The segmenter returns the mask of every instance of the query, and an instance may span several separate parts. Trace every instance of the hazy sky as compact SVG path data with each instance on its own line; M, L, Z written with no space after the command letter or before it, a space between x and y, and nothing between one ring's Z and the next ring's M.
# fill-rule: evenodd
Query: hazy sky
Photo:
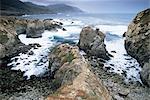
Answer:
M28 1L32 2L36 4L43 5L47 5L57 3L63 3L78 7L79 8L84 11L91 13L136 13L144 9L149 8L150 8L150 0L20 0L23 1Z

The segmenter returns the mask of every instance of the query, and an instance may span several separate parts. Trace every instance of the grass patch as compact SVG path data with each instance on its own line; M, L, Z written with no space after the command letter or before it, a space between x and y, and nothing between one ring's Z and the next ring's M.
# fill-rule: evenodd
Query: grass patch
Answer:
M64 62L68 62L71 63L74 58L74 55L70 52L66 54L64 60Z

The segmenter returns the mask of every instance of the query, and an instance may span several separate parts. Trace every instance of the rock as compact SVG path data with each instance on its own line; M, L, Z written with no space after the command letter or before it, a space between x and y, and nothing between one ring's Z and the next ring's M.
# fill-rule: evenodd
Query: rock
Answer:
M34 21L29 21L27 25L26 33L26 37L29 38L37 38L42 37L42 33L43 33L45 29L43 21L37 20L32 20Z
M26 34L27 24L28 24L28 20L24 19L16 19L15 22L15 26L16 32L18 35L22 34Z
M77 46L72 46L68 44L61 44L53 49L49 56L49 68L51 71L51 73L54 73L54 83L53 83L55 88L57 87L56 91L55 93L48 96L46 100L61 100L59 99L68 100L78 100L82 99L91 100L111 100L111 96L110 96L108 91L102 83L97 77L90 69L91 67L86 59L80 54L79 49Z
M12 19L10 18L7 19L7 18L0 17L0 59L13 54L11 53L14 52L13 50L16 45L21 43L20 42L20 41L17 37L17 33L15 31L14 22L15 18L13 16Z
M68 31L64 28L62 28L63 31Z
M88 27L84 27L81 32L80 35L79 43L78 44L79 48L88 54L88 55L93 56L99 57L105 59L109 60L107 59L109 59L109 55L105 47L104 41L105 35L100 31L98 30L100 29L93 30L95 29L92 29L89 25Z
M35 52L31 51L27 54L29 55L33 55L34 53Z
M112 53L116 53L116 51L111 51Z
M149 87L150 85L150 59L149 62L144 64L143 68L141 72L141 78L144 84L148 85Z
M117 95L116 94L113 98L115 98L112 100L123 100L125 99Z
M134 19L130 24L126 33L125 46L126 49L128 54L137 59L140 64L143 68L141 74L142 80L145 82L143 83L148 83L149 86L149 83L150 79L148 78L150 66L147 65L148 61L149 63L150 57L150 19L149 17L150 13L150 9L147 9L143 11L137 14L137 15Z
M149 32L150 28L150 20L149 16L150 12L150 9L147 9L143 11L137 14L137 15L134 19L130 24L126 33L125 46L126 49L128 53L129 54L138 60L141 65L143 66L145 61L147 63L150 58L150 33L149 35L150 31ZM148 35L145 35L146 34Z
M130 92L130 90L128 89L123 89L125 90L120 90L118 94L120 94L118 95L124 97L127 96Z
M30 48L31 50L31 47L22 43L21 42L18 37L18 33L16 31L17 24L18 26L19 24L22 25L27 21L25 20L14 17L8 17L4 16L6 17L0 17L0 61L1 63L0 65L1 67L2 63L7 63L6 60L8 60L8 59L17 55L20 53L24 53L28 51ZM20 22L23 21L22 23Z
M54 21L49 19L45 19L44 21L43 19L45 30L53 31L51 30L57 30L57 28L61 29L62 27L62 23L60 22Z
M123 33L122 37L126 37L126 32L124 32L124 35Z

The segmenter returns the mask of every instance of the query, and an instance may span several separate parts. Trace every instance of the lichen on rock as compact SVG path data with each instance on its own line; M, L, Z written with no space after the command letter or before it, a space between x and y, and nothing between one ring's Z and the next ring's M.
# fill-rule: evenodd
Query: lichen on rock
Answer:
M66 100L78 100L82 99L91 100L111 100L111 96L110 96L108 91L103 84L98 78L91 70L90 65L86 59L81 55L80 56L79 48L76 46L72 46L68 44L62 44L54 48L49 56L49 60L50 64L49 69L50 67L51 73L54 72L56 72L52 75L54 75L54 79L55 87L57 82L57 88L58 88L55 93L47 97L47 100L63 99ZM70 55L71 53L71 60L64 60L67 56L65 55Z

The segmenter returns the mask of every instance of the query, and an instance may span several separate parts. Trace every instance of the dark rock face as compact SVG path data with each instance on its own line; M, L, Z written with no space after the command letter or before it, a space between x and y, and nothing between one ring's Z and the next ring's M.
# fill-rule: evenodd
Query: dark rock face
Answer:
M20 46L18 45L23 45L17 37L17 34L15 30L15 21L14 23L15 18L6 19L4 18L0 18L0 22L1 20L0 24L1 28L0 26L0 59L4 57L9 56L13 54L18 51ZM14 48L15 46L16 48L16 49Z
M34 20L30 22L28 22L26 32L26 37L29 38L37 38L42 37L42 33L43 33L45 29L44 24L42 21L38 20Z
M141 76L143 83L149 86L150 88L150 59L149 62L144 64L143 68L141 72Z
M150 85L149 83L150 79L148 76L150 76L149 69L150 69L150 65L149 68L147 64L145 66L145 63L148 63L150 58L150 9L147 9L143 11L137 14L137 15L131 23L128 28L127 33L126 31L125 47L128 53L129 54L138 60L138 62L142 65L140 66L144 66L142 70L142 75L141 73L142 81L143 79L144 83L146 83Z
M80 35L79 43L78 44L80 49L83 50L88 54L92 56L100 57L101 58L109 60L107 59L109 59L109 55L105 47L104 41L105 35L98 29L95 30L90 27L84 27L81 32Z
M0 17L0 60L6 57L12 57L22 52L23 53L27 52L32 46L33 45L29 45L29 46L22 43L21 42L18 37L18 35L22 34L26 34L26 37L31 38L37 38L42 37L42 33L44 32L46 26L47 27L51 27L52 31L53 29L56 30L58 28L62 28L62 23L55 21L50 20L52 19L42 20L32 20L19 18L13 17L8 17L4 16L6 17ZM48 23L45 27L45 21L49 22L49 25ZM37 44L35 47L41 47L41 46ZM3 61L0 61L0 65L2 62Z
M15 22L15 28L17 35L24 34L26 34L26 32L28 20L24 19L16 19Z
M15 56L20 53L23 52L21 53L27 52L30 48L30 46L25 45L22 43L21 42L18 37L18 35L16 31L16 27L20 25L25 25L23 24L27 21L25 20L17 19L14 17L0 17L0 27L1 25L0 30L0 66L7 61L5 61L7 57L8 58ZM4 61L2 60L5 59Z

